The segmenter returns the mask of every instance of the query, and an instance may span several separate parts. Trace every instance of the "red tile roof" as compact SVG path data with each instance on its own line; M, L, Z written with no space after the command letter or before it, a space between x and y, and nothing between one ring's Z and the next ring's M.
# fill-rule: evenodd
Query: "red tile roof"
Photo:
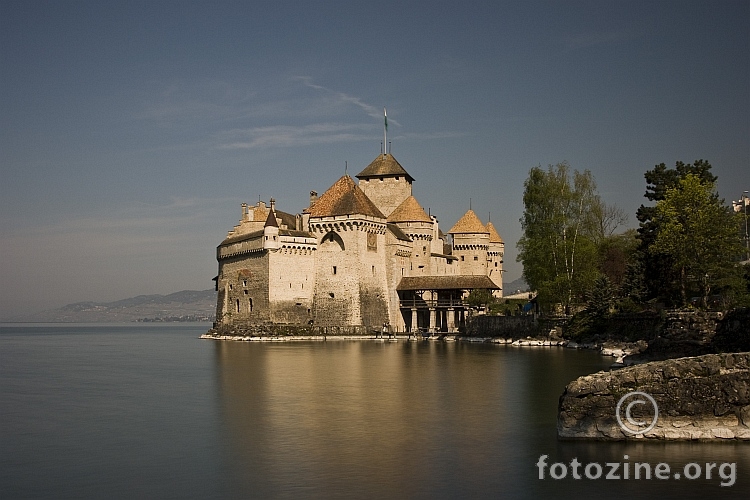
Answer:
M345 175L337 181L324 193L318 199L310 209L310 217L328 217L342 215L352 215L356 214L370 216L385 219L384 215L356 184L350 176Z

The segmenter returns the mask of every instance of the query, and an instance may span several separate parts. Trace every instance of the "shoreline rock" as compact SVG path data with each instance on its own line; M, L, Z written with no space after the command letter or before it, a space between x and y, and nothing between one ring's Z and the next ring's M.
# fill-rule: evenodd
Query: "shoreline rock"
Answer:
M714 354L645 363L607 372L601 372L579 378L567 385L559 400L558 411L558 439L616 440L686 440L701 441L750 440L750 352L740 353ZM658 407L658 415L653 428L642 434L635 434L624 431L617 417L618 403L633 390L652 396ZM627 411L633 410L633 421L646 422L649 418L647 404L628 405ZM624 418L625 406L621 406L621 422Z

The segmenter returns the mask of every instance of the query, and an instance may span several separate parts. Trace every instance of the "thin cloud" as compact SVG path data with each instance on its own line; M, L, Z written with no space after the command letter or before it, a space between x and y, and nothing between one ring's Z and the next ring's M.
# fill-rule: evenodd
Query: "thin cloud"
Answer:
M299 126L280 125L276 126L258 127L246 129L237 129L220 134L219 139L219 149L246 149L280 147L293 147L342 142L351 142L372 139L372 134L367 132L373 129L372 125L352 124L330 124L322 123Z
M313 83L311 77L299 76L294 79L301 81L306 86L313 89L334 95L340 102L347 104L352 104L360 108L369 116L379 120L383 118L383 110L379 107L368 104L358 97L351 96L343 92L333 90ZM389 123L397 126L401 126L399 122L389 117Z

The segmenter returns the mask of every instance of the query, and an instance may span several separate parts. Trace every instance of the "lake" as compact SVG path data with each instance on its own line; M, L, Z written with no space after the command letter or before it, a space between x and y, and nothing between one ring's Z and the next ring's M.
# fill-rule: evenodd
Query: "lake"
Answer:
M602 498L743 498L750 490L750 445L734 443L635 443L561 442L556 439L556 403L566 384L576 377L606 368L614 361L595 352L551 347L521 347L475 343L342 341L266 343L199 340L209 324L134 324L130 325L0 325L0 498ZM591 479L584 474L585 465L600 464L668 463L675 471L694 461L703 469L696 479ZM539 479L538 460L546 454L545 479ZM575 458L583 465L576 480L570 463ZM705 463L717 463L710 480L705 478ZM557 462L568 464L565 479L551 479L550 472L560 476L564 467ZM734 464L734 485L723 487L729 480L729 464ZM695 476L695 467L685 470Z

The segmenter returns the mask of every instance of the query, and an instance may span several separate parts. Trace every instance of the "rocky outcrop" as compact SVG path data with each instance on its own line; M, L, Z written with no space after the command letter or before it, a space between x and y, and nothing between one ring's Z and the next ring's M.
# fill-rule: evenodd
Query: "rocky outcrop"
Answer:
M601 372L580 378L568 384L559 401L558 414L558 437L564 439L620 440L639 439L674 440L750 440L750 352L741 353L715 354L645 363L609 372ZM639 397L640 403L628 396L634 390L651 396L658 407L658 415L644 395ZM646 430L648 423L653 423L653 428Z

